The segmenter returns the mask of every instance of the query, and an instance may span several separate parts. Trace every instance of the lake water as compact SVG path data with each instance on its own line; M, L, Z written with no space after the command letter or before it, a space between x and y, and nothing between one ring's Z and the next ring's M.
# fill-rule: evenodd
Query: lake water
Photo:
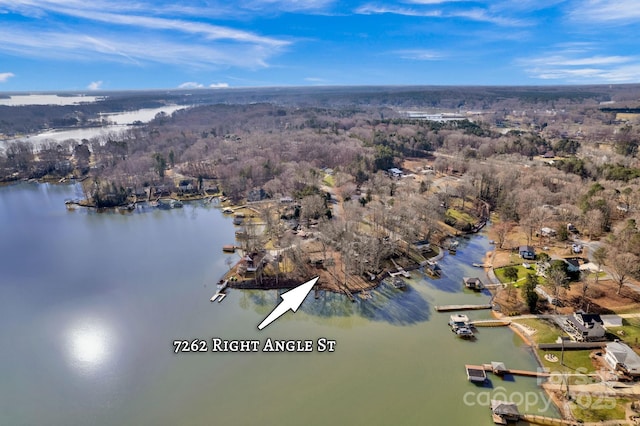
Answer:
M116 124L111 124L98 127L78 128L59 130L55 129L7 141L0 141L0 147L3 143L17 141L29 141L36 147L43 143L48 141L61 142L72 139L79 142L83 139L90 139L96 137L105 139L110 136L116 136L129 129L134 122L140 122L145 123L149 122L159 113L164 113L170 115L176 111L187 108L189 106L179 105L167 105L167 106L155 108L146 108L133 111L104 114L101 116L106 120Z
M62 96L50 94L31 94L29 95L13 95L7 98L0 98L0 105L16 106L31 105L57 105L61 106L66 105L76 105L82 103L90 103L98 101L105 97L99 96L76 95L74 96Z
M132 214L98 213L88 210L67 211L63 200L79 197L78 185L20 184L0 188L0 334L1 340L0 425L298 425L357 424L380 425L493 425L487 404L490 393L534 402L525 411L555 415L555 408L544 409L545 398L533 379L523 378L507 381L492 376L491 387L479 387L467 382L463 364L502 361L511 368L536 369L536 363L526 347L508 328L480 329L476 342L457 339L447 327L448 314L434 313L433 305L453 303L488 303L489 296L462 291L461 276L479 272L469 264L480 261L489 244L483 234L461 242L457 256L447 256L440 262L446 277L435 281L416 274L405 292L381 285L371 300L353 302L333 293L316 300L311 294L296 314L289 312L261 332L256 327L279 301L276 291L231 291L221 304L209 302L217 280L227 268L221 246L234 242L232 221L213 206L194 203L171 211L149 210ZM173 339L214 338L234 339L332 339L338 342L334 353L173 353ZM471 312L470 318L489 317L489 312Z

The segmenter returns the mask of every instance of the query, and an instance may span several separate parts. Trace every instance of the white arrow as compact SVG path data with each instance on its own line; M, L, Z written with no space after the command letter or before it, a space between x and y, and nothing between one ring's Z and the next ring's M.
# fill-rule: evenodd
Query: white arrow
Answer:
M258 325L258 329L262 330L285 313L290 309L294 312L296 312L316 283L319 277L316 277L286 292L281 295L282 300L266 318Z

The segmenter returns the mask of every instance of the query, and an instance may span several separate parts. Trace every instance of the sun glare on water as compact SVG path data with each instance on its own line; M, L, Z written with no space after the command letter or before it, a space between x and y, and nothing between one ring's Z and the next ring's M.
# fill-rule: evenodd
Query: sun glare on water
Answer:
M110 345L112 338L108 328L99 323L84 323L73 328L69 331L68 343L69 353L74 363L82 367L92 369L104 364L109 358L111 351Z

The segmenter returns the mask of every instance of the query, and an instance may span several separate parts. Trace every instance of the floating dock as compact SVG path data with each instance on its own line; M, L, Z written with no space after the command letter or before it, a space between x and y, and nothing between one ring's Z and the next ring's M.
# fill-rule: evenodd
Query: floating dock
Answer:
M486 381L487 377L485 370L483 366L469 365L465 365L468 380L472 382L480 383L484 383Z
M436 311L441 312L455 311L472 310L477 310L492 309L492 304L483 304L481 305L443 305L435 307Z
M226 290L228 285L228 281L226 280L218 284L218 289L216 293L210 298L210 302L214 302L217 300L219 304L226 296Z

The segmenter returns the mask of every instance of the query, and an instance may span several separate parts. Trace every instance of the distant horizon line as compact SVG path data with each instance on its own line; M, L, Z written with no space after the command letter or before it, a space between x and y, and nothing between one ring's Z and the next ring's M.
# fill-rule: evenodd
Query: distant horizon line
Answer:
M8 96L21 95L64 94L70 93L97 96L104 94L119 92L157 92L162 91L188 94L192 92L220 92L246 90L301 89L308 89L363 88L395 88L400 89L425 88L568 88L589 87L610 88L619 87L640 86L640 82L634 83L588 83L572 84L568 83L562 84L506 84L502 85L490 84L370 84L356 85L352 84L310 85L284 85L262 86L241 86L189 88L189 89L176 87L170 88L136 88L106 89L94 90L86 89L14 90L0 91L0 95Z

